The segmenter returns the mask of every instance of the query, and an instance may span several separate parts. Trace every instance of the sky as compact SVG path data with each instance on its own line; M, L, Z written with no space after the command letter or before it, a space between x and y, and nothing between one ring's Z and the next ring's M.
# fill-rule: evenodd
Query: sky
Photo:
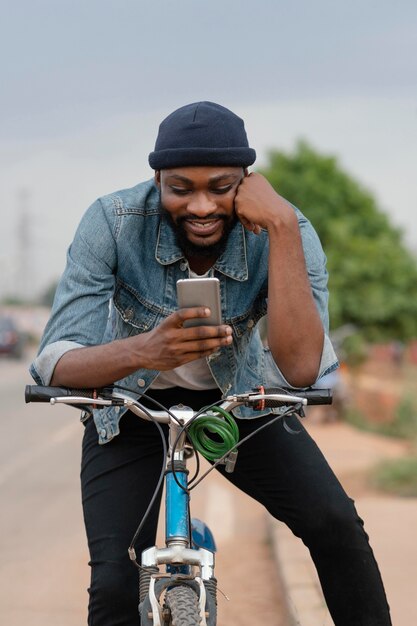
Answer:
M33 297L59 276L64 267L66 251L80 217L95 198L153 176L146 159L153 146L160 121L175 108L199 100L211 100L227 106L244 118L250 144L257 150L259 166L272 148L292 150L301 137L323 153L335 155L344 169L375 195L379 205L404 232L406 244L417 254L417 5L416 1L327 0L259 0L250 3L243 0L81 0L0 0L0 111L0 297L11 293Z

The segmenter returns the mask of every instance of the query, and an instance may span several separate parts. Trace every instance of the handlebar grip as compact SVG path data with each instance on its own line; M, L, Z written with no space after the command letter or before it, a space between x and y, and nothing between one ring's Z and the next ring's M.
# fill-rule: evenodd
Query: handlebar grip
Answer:
M94 398L95 389L72 389L64 387L44 386L30 385L26 385L25 392L25 403L36 402L48 402L52 399L50 398L59 397L78 396L88 398Z
M256 408L275 408L288 406L288 402L286 402L278 400L266 399L262 401L262 407L258 404ZM265 393L274 393L274 391L270 390L269 391L265 391ZM275 393L279 393L276 390Z
M287 388L272 388L263 390L265 394L269 394L286 392L306 399L309 406L310 405L328 405L332 404L332 390L327 388L319 388L315 389L299 390ZM268 402L274 402L266 400L265 403L266 406L279 406L283 403L268 404Z
M323 388L321 389L314 389L308 390L304 392L304 397L307 399L308 405L328 405L332 404L333 398L332 394L332 390L327 388Z

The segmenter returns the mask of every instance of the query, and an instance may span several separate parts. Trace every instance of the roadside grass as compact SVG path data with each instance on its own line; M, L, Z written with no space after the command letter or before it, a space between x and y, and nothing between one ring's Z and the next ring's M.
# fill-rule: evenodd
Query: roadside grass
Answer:
M404 497L417 497L417 445L414 445L412 454L398 459L384 461L380 463L370 472L369 479L372 485L381 491ZM417 402L415 398L408 395L400 401L392 421L388 423L377 423L371 422L359 411L352 409L346 412L345 419L353 425L361 429L387 436L406 440L417 444Z
M362 412L355 408L351 408L346 411L344 417L346 421L359 429L391 437L409 440L417 440L417 401L414 397L407 395L400 401L394 414L393 419L389 422L370 422Z
M370 475L370 480L373 486L382 491L404 497L417 497L417 453L416 455L388 461L382 462L373 469Z

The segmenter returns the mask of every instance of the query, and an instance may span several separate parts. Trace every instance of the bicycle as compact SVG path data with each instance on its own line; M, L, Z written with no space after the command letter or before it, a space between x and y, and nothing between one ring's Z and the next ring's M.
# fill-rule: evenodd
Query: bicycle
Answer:
M25 392L25 402L48 402L52 404L65 404L82 410L81 421L92 417L92 410L112 406L125 407L139 417L154 422L160 431L164 454L164 460L154 494L128 548L130 558L139 570L139 609L142 626L217 626L217 581L214 574L216 548L213 535L204 521L191 518L189 492L202 481L212 469L221 463L225 465L225 472L232 472L236 463L239 446L273 421L295 413L303 416L303 407L308 404L331 404L331 390L325 389L294 390L283 388L266 390L261 387L257 390L226 397L223 401L196 412L183 404L167 409L152 399L147 398L158 406L158 410L149 409L124 391L133 392L115 385L100 389L75 389L27 385ZM165 480L165 548L153 546L143 550L139 564L135 550L135 544L145 520ZM230 412L241 404L261 411L267 407L277 416L240 441L237 425ZM212 466L203 476L199 477L198 452L208 459ZM197 470L191 479L188 475L187 462L194 452L197 460ZM161 422L169 425L168 447L161 427Z

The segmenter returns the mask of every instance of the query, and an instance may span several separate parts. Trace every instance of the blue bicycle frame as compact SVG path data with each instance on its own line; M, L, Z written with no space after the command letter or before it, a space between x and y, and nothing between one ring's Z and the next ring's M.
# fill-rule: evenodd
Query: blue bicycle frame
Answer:
M166 489L165 504L165 534L167 546L176 541L184 541L189 547L204 548L214 553L216 549L213 535L205 523L193 518L190 526L189 507L189 495L187 490L188 480L188 472L184 458L185 434L181 433L179 424L171 419L170 430L170 460L167 465L165 485ZM186 407L172 407L171 412L182 420L192 417L194 411ZM175 444L175 452L172 450Z

